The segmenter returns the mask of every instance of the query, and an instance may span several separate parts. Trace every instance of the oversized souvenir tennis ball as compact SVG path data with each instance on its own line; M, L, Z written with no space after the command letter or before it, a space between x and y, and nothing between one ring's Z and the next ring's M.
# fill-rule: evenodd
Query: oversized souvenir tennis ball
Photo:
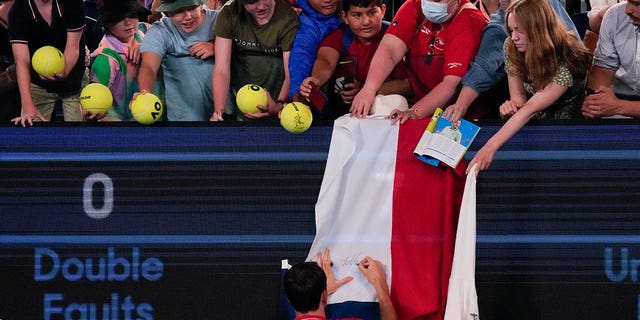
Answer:
M146 125L151 124L155 122L162 116L163 110L163 106L159 98L153 94L149 93L144 93L136 96L136 98L132 101L130 109L135 120L142 124Z
M90 83L81 91L80 98L80 103L84 109L93 113L104 113L108 112L111 108L113 103L113 97L111 92L108 87L102 84L98 83Z
M63 72L65 67L65 59L63 53L58 49L52 46L43 46L35 51L32 57L32 61L31 61L33 69L40 75L45 76L52 76L59 73Z
M292 102L285 105L282 110L280 114L280 122L283 127L288 131L292 133L301 133L306 131L310 127L313 120L313 116L310 107L305 104L298 102Z
M247 84L238 90L236 97L236 102L238 107L243 114L250 113L257 113L262 111L256 105L268 106L268 97L266 92L263 88L258 85L252 84Z

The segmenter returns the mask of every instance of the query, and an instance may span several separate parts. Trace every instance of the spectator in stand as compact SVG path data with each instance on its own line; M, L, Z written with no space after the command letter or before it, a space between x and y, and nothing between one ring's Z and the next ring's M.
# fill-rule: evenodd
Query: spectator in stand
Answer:
M612 6L605 15L601 26L598 43L595 51L592 69L589 74L588 87L596 91L586 97L582 106L582 114L588 118L613 117L627 117L640 118L640 73L637 66L637 58L638 50L636 46L639 40L638 28L640 27L640 0L627 0L626 3L620 3Z
M0 122L4 122L9 121L14 118L20 116L20 96L16 78L16 71L11 46L9 42L8 19L8 12L14 0L8 1L0 1L0 100L2 103L0 106Z
M336 281L331 267L332 263L329 256L329 251L325 250L324 254L320 253L317 262L305 262L297 264L290 268L284 278L284 290L289 301L296 312L296 320L311 319L325 319L325 311L327 304L327 297L333 293L343 284L352 280L352 276ZM383 266L379 261L367 256L358 263L359 270L364 274L366 278L374 287L378 296L381 320L396 320L397 316L389 296L389 289L386 280L386 275Z
M163 16L162 12L157 11L157 9L160 5L161 4L161 0L145 0L145 7L151 11L151 13L147 18L147 22L149 23L153 23L161 19Z
M358 93L366 77L374 53L380 42L389 23L383 20L386 8L381 0L343 0L341 14L344 25L330 33L320 44L311 75L303 81L300 87L300 94L308 99L311 92L311 82L321 88L329 83L328 88L324 90L326 95L331 97L325 106L314 106L325 118L332 120L348 112L350 106L354 96ZM406 76L406 68L404 62L399 62L390 77L386 80L378 91L379 95L400 94L406 97L411 97L411 88Z
M92 53L93 60L91 71L90 81L100 83L110 88L113 96L113 108L106 114L93 114L87 113L85 117L92 120L115 120L132 121L133 117L128 107L134 93L138 91L137 75L140 64L140 44L149 25L139 21L151 13L136 0L111 0L106 2L99 8L99 15L97 23L99 27L105 28L106 33L100 42L97 49ZM159 90L154 90L154 94L161 96Z
M289 93L289 97L295 101L304 101L304 99L299 93L299 89L304 79L311 75L312 68L317 56L318 46L323 39L332 31L338 28L340 21L337 15L339 0L298 0L294 3L302 10L299 16L300 27L295 37L293 46L291 50L291 58L289 64L289 71L291 75Z
M508 76L510 99L500 106L500 115L509 120L498 130L477 153L468 166L467 172L477 163L479 171L488 169L497 150L531 119L571 119L580 118L580 107L587 68L591 59L591 55L578 39L569 32L547 1L531 0L515 0L506 11L507 24L510 36L504 41L505 66Z
M86 55L83 34L85 23L84 5L82 1L48 0L15 1L9 13L9 32L12 49L16 64L17 79L20 93L22 109L20 116L11 120L16 124L32 125L34 121L50 121L56 100L61 99L65 121L83 121L79 99L80 92L82 85L88 83L88 76L85 64ZM31 66L31 58L37 49L46 45L57 47L65 56L65 67L62 72L53 76L43 77L37 74Z
M369 72L364 85L353 101L350 111L352 116L367 117L377 92L394 67L407 56L408 76L414 95L413 107L406 111L392 110L393 121L422 118L433 114L436 108L444 106L455 98L461 79L476 53L480 43L482 30L487 23L479 10L467 0L409 0L401 6L377 49L369 68L377 72Z
M205 2L205 6L210 9L213 10L218 10L218 11L222 8L225 3L225 1L221 0L208 0Z
M139 72L138 81L140 92L151 92L157 80L163 81L165 92L165 102L166 120L171 121L207 121L213 113L213 103L211 83L211 75L214 65L214 39L213 28L218 12L203 7L204 0L162 0L157 10L164 13L165 17L155 23L149 28L141 45L142 61Z
M620 0L590 0L589 2L591 6L591 10L587 12L587 16L589 21L589 30L597 34L600 32L600 28L604 15L609 8L611 6L620 2Z
M472 104L476 106L476 110L486 110L485 115L494 113L493 108L508 98L507 74L504 69L504 54L503 50L504 40L508 37L504 13L512 0L500 0L499 10L491 16L490 21L483 31L479 50L469 68L462 79L462 88L455 102L444 110L443 116L452 122L456 122L460 118L464 117ZM578 37L578 32L573 22L560 1L556 0L547 0L568 29ZM478 118L484 115L477 113L470 118Z
M288 69L290 53L299 24L297 15L291 6L281 0L234 0L222 8L214 29L216 40L215 52L216 62L211 81L214 91L214 99L215 111L210 120L215 121L221 120L227 105L235 101L235 97L228 98L246 84L256 84L266 89L269 94L269 101L267 106L262 106L261 112L245 114L249 118L275 117L282 109L288 97L290 78L290 74ZM242 115L238 114L239 119L243 119Z

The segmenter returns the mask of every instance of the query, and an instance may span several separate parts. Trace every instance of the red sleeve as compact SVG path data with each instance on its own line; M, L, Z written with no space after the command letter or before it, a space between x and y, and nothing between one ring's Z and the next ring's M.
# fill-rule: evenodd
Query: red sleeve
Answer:
M320 47L329 47L335 49L341 56L342 54L342 41L343 29L339 28L333 31L322 40L319 46Z
M402 4L386 32L387 34L391 34L396 36L402 40L408 48L410 47L418 26L424 19L424 15L422 13L420 8L416 7L415 1L409 0Z
M480 45L482 31L486 23L481 13L477 10L466 9L461 11L448 27L447 30L444 67L443 76L452 75L460 77L464 76Z

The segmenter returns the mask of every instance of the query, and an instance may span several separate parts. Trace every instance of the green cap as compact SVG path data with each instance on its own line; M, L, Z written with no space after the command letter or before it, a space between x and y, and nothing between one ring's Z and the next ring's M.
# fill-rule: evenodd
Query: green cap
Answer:
M160 5L155 11L162 12L170 12L178 10L182 8L200 5L206 2L206 0L162 0Z

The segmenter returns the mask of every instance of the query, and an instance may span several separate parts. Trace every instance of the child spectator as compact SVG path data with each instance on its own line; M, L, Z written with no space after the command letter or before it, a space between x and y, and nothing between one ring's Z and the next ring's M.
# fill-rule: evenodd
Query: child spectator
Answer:
M306 98L309 98L312 83L320 87L330 84L327 89L330 98L326 106L315 106L325 117L331 120L347 113L354 97L360 89L366 78L373 55L380 42L389 23L383 20L386 8L381 0L343 0L341 14L344 25L330 33L320 44L317 57L310 77L305 78L300 87L300 94ZM391 75L378 91L379 95L400 94L408 97L411 96L411 89L406 76L406 69L404 63L400 61ZM335 79L334 83L328 82L333 78Z
M297 0L296 5L302 10L299 16L300 26L295 38L291 53L292 58L289 63L289 69L291 76L289 97L295 101L302 101L303 97L299 95L299 89L303 80L311 74L311 71L316 58L319 43L332 31L338 28L340 22L337 15L339 0Z
M299 24L297 15L289 5L280 0L234 0L222 8L218 17L214 30L216 37L216 43L215 50L216 62L212 77L212 85L214 89L214 98L215 112L210 120L215 121L220 120L228 102L229 95L237 91L246 84L256 84L266 89L271 97L267 106L263 106L261 112L245 114L249 118L260 118L278 115L288 97L290 77L288 67L291 49ZM231 100L236 101L234 96Z
M488 169L497 150L531 119L571 119L580 117L580 106L586 73L591 57L590 53L574 35L570 33L555 13L547 1L531 0L515 0L506 11L506 16L510 37L504 41L505 66L508 76L510 99L500 106L501 117L509 118L499 131L491 137L477 153L468 166L469 170L477 163L479 171Z
M213 113L213 103L211 83L211 76L214 65L214 42L213 26L217 16L217 12L203 7L204 0L162 0L157 10L164 13L165 17L155 23L149 28L141 45L142 61L139 72L138 81L140 92L151 92L159 74L165 89L165 100L166 120L171 121L207 121Z
M508 37L504 11L511 4L511 0L500 0L500 6L497 12L491 15L491 19L483 31L479 50L462 80L462 88L455 102L444 110L443 116L452 122L456 122L460 118L466 116L471 119L481 118L489 114L498 113L493 111L494 106L498 105L508 97L507 77L504 67L504 54L503 50L504 40ZM578 37L578 32L573 22L559 0L547 0L567 28ZM473 104L473 112L466 113Z
M21 116L12 120L15 124L19 123L23 126L32 125L34 121L50 121L56 100L61 99L65 121L83 121L79 99L82 84L88 82L85 63L85 45L82 33L85 25L85 17L83 1L61 0L26 0L15 2L9 13L9 26L10 40L16 64L17 79L20 92L22 109ZM48 77L40 77L31 66L31 58L37 49L44 46L54 46L64 53L65 67L61 73Z
M92 64L90 81L101 83L109 88L113 96L113 106L104 119L129 121L134 120L128 106L134 93L138 91L137 77L140 64L139 46L149 25L140 22L140 18L150 14L149 10L140 5L137 0L111 0L105 2L103 6L99 8L99 14L97 25L106 29L106 33L100 42L98 48L91 54L94 59ZM90 119L103 118L104 114L89 115Z
M153 23L159 20L164 16L161 12L157 11L158 6L160 6L161 2L161 0L145 0L145 7L151 11L151 13L147 18L147 22L152 24Z

